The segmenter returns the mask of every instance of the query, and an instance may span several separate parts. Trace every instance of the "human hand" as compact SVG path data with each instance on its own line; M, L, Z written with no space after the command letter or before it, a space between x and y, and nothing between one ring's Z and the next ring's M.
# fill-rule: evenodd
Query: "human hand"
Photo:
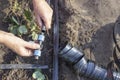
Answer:
M2 32L2 34L0 30L0 32L0 38L2 38L2 40L0 40L1 44L2 43L13 51L17 53L18 55L23 56L30 56L34 55L32 54L32 50L37 49L41 48L40 47L39 44L27 42L20 38L15 36L11 33Z
M40 27L42 26L42 21L43 21L45 25L47 30L51 28L51 24L53 12L52 8L51 8L45 0L33 0L33 4L36 20L37 18L37 22Z

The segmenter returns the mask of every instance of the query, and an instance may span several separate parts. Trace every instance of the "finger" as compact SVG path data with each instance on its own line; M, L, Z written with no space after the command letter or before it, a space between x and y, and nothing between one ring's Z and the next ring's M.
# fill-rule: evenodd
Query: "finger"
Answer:
M26 48L21 48L19 54L21 56L27 57L28 56L32 56L33 55L31 50L30 50Z
M27 51L28 55L29 56L33 56L33 55L32 51L28 49Z
M25 42L25 47L31 49L40 49L40 45L35 43Z
M43 18L42 18L46 27L47 30L51 28L51 19L45 17Z
M37 24L40 26L38 27L42 27L42 22L39 15L36 13L35 14L37 22Z

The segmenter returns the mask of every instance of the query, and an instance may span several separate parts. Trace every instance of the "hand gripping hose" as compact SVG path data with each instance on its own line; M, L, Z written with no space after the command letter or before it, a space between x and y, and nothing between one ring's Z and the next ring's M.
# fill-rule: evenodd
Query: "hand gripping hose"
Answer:
M59 53L60 56L64 58L64 59L74 65L73 66L73 67L79 74L80 75L90 78L96 80L111 80L110 77L111 76L107 71L105 68L100 67L97 65L92 61L86 60L84 57L83 53L82 53L78 50L76 48L69 46L71 45L66 45L64 49ZM120 80L120 73L116 72L113 71L112 73L114 80Z

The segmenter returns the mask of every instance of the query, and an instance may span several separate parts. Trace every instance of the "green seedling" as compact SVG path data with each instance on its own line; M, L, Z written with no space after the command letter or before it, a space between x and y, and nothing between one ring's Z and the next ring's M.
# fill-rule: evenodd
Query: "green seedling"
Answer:
M24 25L20 25L20 24L12 15L11 21L12 19L12 24L10 24L8 30L12 33L16 35L21 37L23 34L27 34L28 32L28 30L26 26Z
M41 70L38 70L38 69L33 73L32 77L37 80L45 80L45 78L44 74L42 74Z

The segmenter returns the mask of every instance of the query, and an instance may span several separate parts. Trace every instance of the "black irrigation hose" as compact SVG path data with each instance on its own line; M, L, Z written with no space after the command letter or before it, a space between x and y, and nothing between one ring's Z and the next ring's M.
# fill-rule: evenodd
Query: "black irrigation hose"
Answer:
M58 11L58 0L53 0L54 5L53 3L54 7L54 31L53 29L54 34L53 32L54 38L54 48L53 61L53 79L51 80L58 80L58 59L59 45L59 24Z
M65 59L65 60L71 62L69 63L75 64L73 66L76 71L81 75L95 80L111 80L111 75L113 75L113 77L114 79L112 80L120 80L120 73L113 71L112 70L112 74L109 73L108 73L107 69L100 67L97 65L92 61L86 60L84 57L83 53L82 53L75 48L70 46L71 45L66 45L66 47L58 54Z

